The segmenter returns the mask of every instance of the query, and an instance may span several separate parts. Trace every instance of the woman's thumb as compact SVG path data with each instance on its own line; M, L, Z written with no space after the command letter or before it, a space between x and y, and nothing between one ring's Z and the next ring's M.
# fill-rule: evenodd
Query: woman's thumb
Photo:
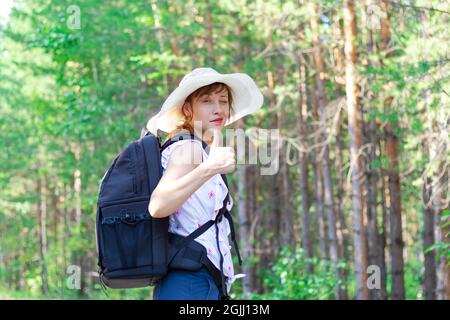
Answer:
M213 135L213 140L211 146L211 148L218 147L220 146L221 138L221 133L219 129L214 129L213 131L214 137Z

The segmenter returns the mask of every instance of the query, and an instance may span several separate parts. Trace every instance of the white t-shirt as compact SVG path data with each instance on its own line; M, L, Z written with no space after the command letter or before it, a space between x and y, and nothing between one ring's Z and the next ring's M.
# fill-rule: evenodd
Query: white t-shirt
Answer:
M207 181L188 198L169 218L169 232L183 236L187 236L209 220L214 220L219 211L223 206L223 202L226 196L228 189L223 180L220 174L216 174ZM230 233L230 227L227 219L225 217L218 223L219 235L219 244L223 259L223 268L224 274L227 278L226 283L228 294L230 291L231 285L235 280L246 275L240 274L235 275L231 253L231 247L228 240L228 236ZM220 270L220 255L217 248L216 233L216 229L214 225L205 232L194 240L205 246L209 258L214 265ZM204 149L201 142L196 140L182 140L174 143L164 149L161 155L161 162L163 169L163 175L167 166L170 156L174 149L183 144L193 142L201 145L203 156L203 161L207 159L208 155ZM227 208L230 212L234 204L230 193Z

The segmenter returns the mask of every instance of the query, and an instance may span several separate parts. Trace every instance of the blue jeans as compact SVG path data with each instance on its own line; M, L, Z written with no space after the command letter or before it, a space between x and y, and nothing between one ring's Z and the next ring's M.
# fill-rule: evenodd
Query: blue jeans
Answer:
M170 270L166 276L155 286L153 293L153 300L220 300L220 293L211 274L206 267L202 267L200 270L195 272L178 270Z

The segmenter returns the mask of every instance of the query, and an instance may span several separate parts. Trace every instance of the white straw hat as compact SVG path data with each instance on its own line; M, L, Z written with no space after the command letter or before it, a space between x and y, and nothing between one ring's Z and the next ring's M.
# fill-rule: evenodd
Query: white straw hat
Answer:
M232 111L229 118L224 125L226 126L249 114L251 114L259 110L263 103L263 95L251 77L244 73L221 74L212 68L196 68L183 77L179 85L169 96L165 101L159 112L148 121L147 129L156 136L158 129L167 132L174 130L184 119L181 109L186 98L194 91L202 87L216 82L220 82L226 84L231 88L233 100Z

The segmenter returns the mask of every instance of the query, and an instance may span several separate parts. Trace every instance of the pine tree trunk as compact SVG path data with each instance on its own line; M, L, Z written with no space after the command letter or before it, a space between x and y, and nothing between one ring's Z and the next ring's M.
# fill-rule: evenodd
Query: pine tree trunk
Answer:
M250 257L250 248L251 244L249 242L250 226L250 222L248 218L250 215L250 213L246 211L247 205L247 191L246 186L248 186L246 179L246 167L243 165L239 165L237 169L237 176L239 177L237 181L238 187L238 192L237 193L238 197L237 201L238 206L239 228L239 233L240 250L242 258L244 262L242 267L243 271L247 276L243 278L243 293L246 300L252 291L251 279L252 275L251 269L248 265L248 261Z
M341 119L341 115L338 115L338 126L335 139L336 141L334 152L335 156L336 172L336 182L337 186L336 191L336 201L335 206L336 210L338 227L337 226L339 244L339 248L341 251L340 256L346 257L348 242L346 238L347 228L347 224L343 212L343 200L345 197L345 193L344 186L345 180L343 170L343 163L342 156L344 148L341 135L343 134Z
M433 205L431 202L432 189L431 188L431 179L428 177L424 179L422 190L423 190L424 216L424 230L423 234L424 244L424 251L428 248L434 244L434 214ZM424 276L425 298L428 300L432 300L436 299L436 271L435 254L433 250L426 253L424 253L425 267Z
M366 176L367 196L366 200L367 208L367 219L368 223L367 227L368 239L368 260L369 264L381 268L382 263L381 258L381 249L380 251L381 240L378 229L377 198L377 188L378 176L377 169L370 165L377 159L376 152L377 143L376 138L376 125L374 121L370 121L368 124L367 137L369 147L368 152L368 157L366 167ZM371 289L369 295L371 300L381 300L386 296L385 291L385 284L381 283L380 289Z
M313 258L313 247L311 233L311 226L310 205L308 183L308 152L301 152L300 155L299 171L300 179L301 203L301 213L300 213L302 225L301 230L301 241L303 249L307 258ZM306 122L307 116L307 103L306 80L306 69L301 52L298 56L299 60L299 99L298 106L299 104L298 119L298 129L300 137L300 142L305 148L308 146ZM308 272L312 274L313 270L312 265L308 265Z
M386 287L387 279L387 265L390 265L390 257L388 252L390 247L390 240L389 231L390 229L388 215L388 202L389 194L387 184L388 186L388 179L386 171L382 169L379 179L379 192L381 196L381 207L382 215L380 241L380 252L382 264L381 269L381 281ZM383 154L385 149L385 142L383 136L385 135L380 135L378 142L378 154ZM384 299L388 299L387 289Z
M281 204L281 200L279 196L281 192L279 180L280 180L280 174L278 173L271 177L273 183L271 183L272 196L271 197L272 207L273 213L270 218L270 222L271 228L274 232L274 238L272 242L273 256L275 256L278 250L282 243L282 232L281 225L282 219ZM270 102L269 100L271 110L275 110L272 117L271 126L272 128L278 126L278 114L275 109L276 107L276 97L274 93L274 88L275 86L273 73L270 71L267 72L268 86L268 93L270 98ZM270 62L267 63L270 65Z
M75 224L79 229L82 233L82 220L81 197L81 169L75 168L73 175L73 188L75 201L74 216L75 214L74 220ZM77 266L81 268L80 290L79 292L82 297L87 296L87 292L84 266L85 262L85 257L77 253L75 256L75 261ZM72 150L74 155L78 165L81 157L81 146L79 143L75 143Z
M345 259L349 256L349 244L350 244L346 220L343 210L343 199L345 199L345 193L344 186L345 182L343 168L343 155L344 145L342 137L343 136L342 119L342 112L339 108L338 121L337 119L338 126L336 131L335 144L335 148L336 182L337 186L336 190L335 205L337 217L337 232L339 252L339 256ZM335 60L335 81L338 83L343 83L344 64L343 61L343 36L340 21L340 15L336 12L333 18L333 34L338 41L336 46L333 51L333 56ZM342 279L344 283L343 292L343 299L348 299L347 286L347 282L348 274L347 270L342 270ZM337 96L342 96L341 90L338 86L337 92Z
M279 195L281 202L282 230L282 243L291 247L295 246L294 227L294 221L292 212L292 208L290 196L289 177L288 168L286 158L286 144L282 143L280 146L280 171L277 180L279 184L278 188L281 192ZM281 104L276 112L278 113L277 120L277 128L279 129L282 136L286 134L285 131L286 126L285 121L286 114L285 109L285 104ZM278 83L284 83L284 75L280 69L277 79Z
M362 114L362 120L364 131L364 137L365 143L368 147L367 152L367 159L365 167L366 183L367 196L366 201L368 244L368 264L379 267L381 272L384 267L383 242L379 231L378 222L378 213L377 209L378 205L377 199L378 195L378 169L372 166L378 158L376 153L378 146L377 124L375 119L369 120L365 122L363 114L368 114L370 103L362 104L363 111ZM370 28L366 28L367 24L367 16L368 8L373 6L373 0L366 0L365 4L361 7L361 21L363 36L363 44L367 51L367 56L366 63L370 66L377 66L377 61L373 58L376 53L376 49L373 30ZM387 297L385 277L381 277L379 289L374 288L369 291L369 298L372 300L383 300ZM373 91L368 90L365 97L366 101L371 101L374 97Z
M66 186L65 182L62 186L60 195L58 198L58 206L60 209L60 213L58 219L58 223L60 227L60 236L57 244L59 249L61 253L61 261L62 269L61 274L66 275L67 261L66 241L66 237L69 238L67 227L67 213L68 211L65 205L66 195ZM61 299L63 299L64 288L66 284L65 277L62 277L60 285L61 295Z
M398 139L394 132L391 124L387 124L385 128L386 140L386 155L388 163L388 182L390 205L389 214L391 245L391 259L392 281L392 299L396 300L405 298L404 279L404 273L403 248L404 246L402 232L402 221L400 181L398 157Z
M384 183L385 177L382 175L380 183L381 187L379 188L381 195L381 208L382 212L381 223L381 228L379 240L380 244L379 245L379 253L381 261L381 266L380 264L381 272L382 299L384 300L388 299L387 288L387 263L386 259L387 257L386 253L387 247L387 235L388 237L387 228L387 211L384 194L385 190Z
M329 255L327 235L325 231L326 227L326 222L324 214L324 202L323 177L321 161L318 153L318 149L314 147L310 161L313 167L315 196L316 216L320 248L320 252L319 256L323 259L328 259ZM313 81L311 91L313 115L315 123L319 122L319 118L317 90L316 91L317 85L315 81ZM314 144L319 144L321 141L321 135L315 132ZM320 128L316 130L320 130Z
M252 249L252 243L250 242L251 228L251 221L255 214L254 198L255 186L253 184L253 177L254 169L249 173L249 168L253 168L252 165L248 166L244 165L238 166L238 192L239 200L238 205L239 227L240 242L242 245L241 253L243 261L242 272L247 275L242 280L244 298L248 299L249 295L253 292L254 288L253 281L253 268L249 261L251 257ZM236 72L241 72L243 67L243 45L241 45L241 35L244 27L240 24L239 17L237 17L235 32L237 40L237 46L238 60ZM238 128L244 129L244 122L241 118L236 125L237 130Z
M448 135L444 134L448 131L448 118L442 117L449 107L442 104L438 110L427 110L426 115L428 119L428 125L431 130L428 137L423 141L422 150L424 153L429 155L429 166L431 172L425 172L423 191L424 205L424 250L432 245L441 244L449 245L450 225L449 227L450 219L443 220L442 217L444 210L450 210L448 199L449 191L449 177L450 173L448 165ZM427 299L450 300L450 271L448 255L448 248L443 252L436 249L425 254L425 295ZM424 12L420 16L421 23L428 26L429 22L427 20L429 15ZM424 39L430 36L424 27L421 35Z
M363 172L363 168L359 154L361 147L361 121L358 106L355 68L356 62L356 20L354 10L354 1L350 0L346 0L344 6L344 11L345 57L346 89L348 116L348 127L350 139L351 155L352 185L353 211L353 222L354 262L356 282L356 299L368 299L367 276L366 272L367 268L367 243L364 220L363 210L362 187L361 179Z
M246 299L253 290L251 281L252 271L248 263L249 261L251 249L251 245L249 241L250 229L250 222L249 217L252 215L251 212L247 212L248 204L247 204L249 188L248 189L247 176L247 169L245 164L240 164L237 169L237 208L239 220L239 232L240 252L244 262L242 267L243 271L247 276L243 278L243 294ZM242 118L237 124L237 128L242 128L243 126Z
M446 204L446 199L448 196L448 187L449 175L448 168L445 163L448 152L448 141L440 141L436 139L438 141L433 141L430 159L438 163L438 168L432 178L432 188L433 192L432 196L432 200L434 215L434 243L449 244L448 236L450 229L448 225L448 218L445 222L442 218L444 210L448 209L448 201ZM448 261L445 253L441 252L440 256L436 262L436 300L450 300L450 268L446 264ZM438 130L436 123L434 123L434 127Z
M344 213L343 208L343 199L345 199L345 193L344 186L345 180L343 170L343 164L342 155L344 148L341 137L342 131L342 125L340 124L337 131L336 140L335 152L336 174L337 191L336 196L337 201L336 206L336 211L338 218L337 231L339 246L340 251L339 256L345 259L350 256L349 249L350 242L349 240L347 224ZM347 284L348 274L348 270L342 270L342 278L344 283L343 290L343 299L348 299Z
M316 202L316 215L320 248L320 257L323 259L328 259L329 256L327 236L325 230L324 206L323 201L323 190L322 177L321 166L318 162L313 162L314 178L314 183Z
M42 173L38 179L37 186L37 192L40 198L38 210L39 240L39 252L41 271L41 283L42 293L46 296L49 292L48 286L47 269L47 232L46 228L47 218L47 184L46 180L45 173Z
M254 271L254 264L250 263L249 259L253 256L253 242L255 233L256 223L261 220L257 217L256 204L256 191L257 187L255 179L255 166L249 166L246 172L246 191L247 195L246 208L248 223L248 234L246 234L247 240L247 246L243 253L243 257L246 257L248 263L244 263L243 272L248 275L244 278L243 287L243 291L247 290L247 292L255 292L256 274Z
M436 300L450 300L450 268L446 264L448 263L447 258L445 253L441 253L440 259L436 262ZM450 230L449 226L443 227L444 222L446 222L442 220L444 209L439 207L435 206L434 211L434 218L435 230L434 234L436 243L449 243L448 236Z
M338 266L339 254L336 226L336 216L334 208L331 169L328 144L324 144L322 152L322 160L324 191L324 202L327 213L328 227L328 233L330 257L334 264ZM318 93L320 124L322 142L325 142L327 138L326 117L325 107L327 102L325 88L325 78L324 80L325 71L323 59L321 51L321 44L319 36L318 10L315 3L311 5L311 27L314 49L314 59L317 72L316 78ZM342 299L343 293L341 288L338 284L335 291L335 295L336 299ZM336 277L338 280L342 280L341 272L337 268Z

